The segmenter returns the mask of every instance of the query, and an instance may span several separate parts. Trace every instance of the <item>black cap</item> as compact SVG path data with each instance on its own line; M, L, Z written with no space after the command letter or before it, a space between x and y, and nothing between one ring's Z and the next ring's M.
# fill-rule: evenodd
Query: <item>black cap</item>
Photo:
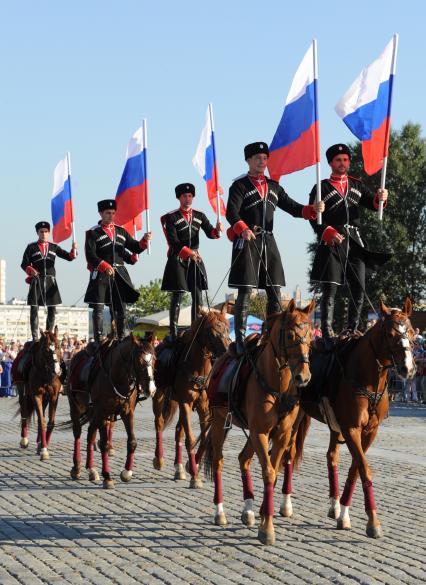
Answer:
M36 232L41 229L48 229L49 232L50 230L50 223L46 221L41 221L35 224L35 228Z
M110 209L116 210L117 208L116 200L114 199L104 199L106 200L102 200L97 203L99 213L100 212Z
M246 145L244 148L244 152L245 160L256 154L265 154L269 156L269 149L268 145L264 142L257 142Z
M343 144L335 144L328 148L326 152L326 157L329 164L333 159L336 156L343 154L348 155L350 159L351 157L351 152L347 145Z
M176 198L178 198L183 194L187 193L191 193L194 197L195 195L195 187L193 184L189 183L183 183L176 186L175 189Z

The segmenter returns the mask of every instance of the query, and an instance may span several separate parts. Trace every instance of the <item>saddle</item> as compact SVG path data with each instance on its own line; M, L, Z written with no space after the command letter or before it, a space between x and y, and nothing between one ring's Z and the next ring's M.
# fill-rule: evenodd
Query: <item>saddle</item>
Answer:
M18 354L13 362L11 372L11 376L13 383L22 382L24 383L27 382L30 369L33 362L33 355L32 350L34 345L34 341L26 342L23 348Z
M181 337L180 337L173 341L169 338L167 338L160 344L156 347L156 355L155 382L158 388L164 388L173 386L176 377L178 364L184 348Z

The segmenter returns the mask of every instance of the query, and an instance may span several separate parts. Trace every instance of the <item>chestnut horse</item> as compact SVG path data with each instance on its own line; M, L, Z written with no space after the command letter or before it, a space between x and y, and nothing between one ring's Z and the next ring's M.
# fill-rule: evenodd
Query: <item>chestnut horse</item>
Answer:
M49 331L44 332L40 331L40 339L34 343L31 349L32 355L32 361L26 382L16 382L18 390L21 420L21 439L20 446L25 449L28 445L28 435L29 423L35 410L38 421L37 451L40 455L40 461L49 460L48 448L54 426L58 401L62 383L60 377L62 372L60 363L61 359L60 346L58 338L58 329L56 325L53 333ZM48 405L48 421L46 426L45 410Z
M153 401L153 411L155 416L156 446L153 462L154 469L162 469L164 462L164 454L162 438L163 431L172 420L177 408L179 407L179 419L175 433L176 454L175 459L175 479L186 479L182 459L182 440L185 433L185 443L189 458L187 468L191 476L190 488L198 488L203 485L199 475L198 462L204 452L204 441L209 421L209 408L206 388L211 372L214 359L225 353L229 344L229 325L226 316L227 303L225 303L220 311L213 309L201 312L200 316L192 323L190 330L186 331L178 341L180 348L173 387L160 386L161 372L161 365L157 363L158 378L156 375L157 391ZM199 417L201 431L199 448L195 455L194 449L196 440L192 430L190 419L193 409L196 409Z
M69 401L71 418L74 436L74 447L73 466L70 472L72 479L79 479L81 471L80 439L83 424L89 422L87 437L87 454L86 467L91 481L97 481L99 476L94 463L94 445L98 428L100 436L99 445L102 457L103 488L112 488L114 484L109 468L108 439L108 424L117 414L122 418L127 434L127 457L125 467L119 476L123 482L129 482L133 474L134 456L137 443L134 431L134 411L139 395L152 396L155 392L153 373L155 362L154 348L150 343L135 336L131 335L122 340L102 345L93 356L96 361L93 365L94 371L85 389L77 382L73 382L73 372L78 360L82 359L83 351L72 358L70 366L70 380L67 393Z
M349 510L358 475L361 479L364 495L365 508L368 519L366 527L367 536L377 538L382 537L382 529L377 514L372 481L373 475L367 461L366 454L376 437L379 426L388 413L389 403L387 384L389 369L394 368L403 380L415 373L415 366L412 353L413 330L409 318L412 311L411 300L407 298L402 310L388 307L380 301L380 318L375 325L356 341L353 348L340 359L337 351L337 364L326 382L326 389L333 398L331 402L335 420L330 425L330 440L327 455L330 503L328 517L337 520L337 529L351 529ZM308 387L302 394L301 407L306 414L306 418L312 417L324 423L324 417L315 398L315 378ZM345 442L352 456L352 461L342 496L340 498L338 475L339 452L341 442ZM290 512L292 510L291 501L291 465L295 450L294 442L284 457L285 478L283 492ZM306 433L304 429L298 443L303 443Z
M297 309L292 299L286 310L268 318L268 331L263 333L257 353L253 360L253 366L246 381L246 386L242 402L234 416L234 424L249 429L250 437L239 457L242 477L245 504L242 516L243 522L248 525L254 525L253 490L249 467L252 455L256 453L261 464L264 487L264 497L260 513L261 521L258 531L258 538L264 544L273 544L275 540L273 521L273 493L278 470L285 447L278 435L270 436L279 423L281 414L280 405L287 412L287 404L281 402L287 398L289 404L297 402L299 389L304 387L310 381L309 350L311 339L311 326L310 315L316 306L314 300L304 309ZM222 470L224 461L223 454L223 446L227 432L224 428L228 417L228 407L214 407L212 411L212 420L206 442L205 467L206 475L214 478L215 489L214 500L216 506L214 522L218 525L225 525L227 522L223 507ZM269 441L271 437L273 442L271 453L269 455ZM215 370L220 368L222 360L218 360Z

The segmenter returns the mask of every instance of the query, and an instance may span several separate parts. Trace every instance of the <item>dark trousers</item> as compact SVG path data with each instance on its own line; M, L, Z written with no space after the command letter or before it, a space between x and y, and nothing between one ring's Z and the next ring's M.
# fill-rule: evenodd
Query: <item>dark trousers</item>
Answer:
M118 304L113 311L110 306L111 321L115 320L116 331L118 339L123 339L125 334L126 304ZM93 330L94 338L96 342L100 342L103 336L103 320L104 304L98 304L94 306L92 314Z
M30 313L30 322L31 330L33 341L36 341L38 338L39 320L38 315L38 311L39 307L31 304ZM56 306L47 306L46 330L53 331L55 324L56 310Z
M234 315L235 335L237 343L243 343L245 337L247 324L247 319L249 311L249 302L252 291L252 287L242 287L238 289L238 294L234 310ZM282 310L280 302L280 286L270 286L265 288L267 296L267 316Z
M169 315L170 319L170 326L169 328L172 339L177 338L179 314L180 316L181 303L185 292L173 292L171 295L170 311ZM191 309L191 323L195 320L199 312L199 310L202 304L202 290L197 286L191 293L192 302Z

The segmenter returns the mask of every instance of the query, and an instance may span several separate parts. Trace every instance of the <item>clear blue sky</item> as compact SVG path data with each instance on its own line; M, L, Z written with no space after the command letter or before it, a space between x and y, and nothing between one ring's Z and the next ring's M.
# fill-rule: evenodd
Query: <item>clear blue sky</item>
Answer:
M220 179L226 194L232 179L244 172L243 145L256 139L270 142L282 113L283 104L296 69L313 37L318 39L321 141L323 153L330 143L353 140L349 132L334 112L334 105L362 69L379 55L395 31L401 34L394 96L393 127L398 128L409 120L426 125L424 68L426 7L421 1L306 2L221 0L211 4L193 0L177 2L75 0L71 2L18 0L2 4L0 15L0 65L2 90L0 94L0 182L1 204L0 227L0 257L7 260L7 297L26 295L25 275L19 267L25 244L35 239L34 225L37 220L50 219L50 200L54 167L67 150L71 151L77 238L82 250L78 260L71 264L58 260L57 269L64 303L73 303L84 293L88 278L83 252L84 230L97 223L96 201L114 196L122 172L127 141L145 116L148 120L151 221L154 237L151 256L144 254L130 273L137 285L162 276L167 246L158 221L161 214L176 207L173 186L182 181L194 181L198 191L195 203L215 221L207 200L203 183L191 163L209 100L214 104ZM307 268L306 245L313 235L308 223L277 211L275 231L287 278L287 290L291 292L297 283L307 290ZM212 294L230 265L231 247L226 238L213 242L203 238L200 249L207 266ZM282 179L281 183L296 200L304 203L315 180L314 167ZM329 172L324 156L322 176Z

